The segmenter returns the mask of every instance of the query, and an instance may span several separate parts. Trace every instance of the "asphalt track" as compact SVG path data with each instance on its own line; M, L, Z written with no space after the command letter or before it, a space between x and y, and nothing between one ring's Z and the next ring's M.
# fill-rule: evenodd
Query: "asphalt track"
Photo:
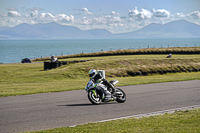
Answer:
M53 93L39 94L19 96L1 97L0 100L0 133L13 133L23 131L33 131L46 129L60 127L64 127L71 126L79 124L84 124L90 122L104 121L105 120L118 118L122 117L131 116L153 112L196 105L200 105L200 80L192 80L194 81L175 82L152 84L130 86L120 87L125 91L127 95L127 101L121 104L114 102L98 105L92 105L87 98L87 96L84 90Z

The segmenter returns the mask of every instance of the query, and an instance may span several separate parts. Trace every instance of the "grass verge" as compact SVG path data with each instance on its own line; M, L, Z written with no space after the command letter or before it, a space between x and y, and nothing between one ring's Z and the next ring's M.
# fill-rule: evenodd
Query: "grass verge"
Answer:
M57 132L62 133L103 133L133 133L139 133L143 132L147 133L158 132L167 133L171 132L176 133L199 133L200 131L200 109L193 109L195 110L191 110L177 111L172 114L167 113L163 115L152 116L148 117L138 118L140 119L133 118L117 120L107 122L99 123L91 123L83 125L79 125L75 127L68 127L58 128L41 131L31 132L32 133L53 133Z
M92 61L80 63L66 65L58 68L46 71L43 70L43 63L19 64L1 64L0 67L0 97L41 93L54 92L84 89L85 86L88 80L88 71L93 68L102 70L102 69L106 71L106 78L109 80L117 78L120 81L118 86L132 85L141 84L153 83L168 82L190 80L200 79L200 72L188 72L168 73L163 75L157 74L148 74L148 76L138 76L132 77L127 73L130 72L154 69L155 70L162 69L162 70L182 67L183 68L190 67L194 67L199 68L200 64L200 55L173 55L173 58L169 59L165 59L165 55L125 55L123 56L118 56L96 57L85 57L80 59L93 59ZM75 58L78 60L81 58Z

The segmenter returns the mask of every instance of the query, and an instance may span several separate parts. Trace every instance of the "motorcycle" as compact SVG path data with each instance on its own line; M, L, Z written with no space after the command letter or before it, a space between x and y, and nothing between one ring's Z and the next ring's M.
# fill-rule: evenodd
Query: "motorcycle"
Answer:
M88 98L91 103L94 104L98 105L102 103L103 102L117 101L119 103L124 103L126 100L126 96L125 92L121 89L120 88L116 88L114 87L119 81L115 79L116 80L112 80L109 82L105 79L104 79L100 82L99 83L95 83L90 79L88 82L88 83L85 88L85 89L88 94ZM105 101L104 95L105 95L104 91L106 86L107 90L111 93L111 100L109 101Z

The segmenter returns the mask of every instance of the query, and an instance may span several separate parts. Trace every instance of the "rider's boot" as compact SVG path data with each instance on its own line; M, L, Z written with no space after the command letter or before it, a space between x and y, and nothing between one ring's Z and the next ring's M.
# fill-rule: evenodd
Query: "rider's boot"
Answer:
M105 102L107 102L111 100L112 100L111 95L111 93L107 90L105 90Z

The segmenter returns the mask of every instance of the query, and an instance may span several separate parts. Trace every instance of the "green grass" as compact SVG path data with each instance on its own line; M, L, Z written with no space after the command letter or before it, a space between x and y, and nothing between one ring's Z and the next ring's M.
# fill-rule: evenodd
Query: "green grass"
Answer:
M148 117L138 118L140 119L133 118L117 120L107 122L99 123L90 123L83 125L79 125L75 127L68 127L58 128L41 131L31 132L34 133L85 133L161 133L159 132L166 133L199 133L200 131L200 109L193 109L195 110L191 110L177 111L172 114L167 113L163 115L152 116Z
M56 69L46 71L42 70L44 69L43 63L19 64L0 64L0 76L1 74L0 83L0 97L10 96L15 95L22 95L40 93L54 92L84 89L85 86L88 80L88 71L93 68L107 71L106 72L106 77L108 80L117 78L120 81L118 86L131 85L152 83L167 82L179 81L200 79L200 72L172 73L167 73L166 75L152 74L154 75L149 74L149 76L140 76L132 77L127 73L130 71L134 71L156 69L177 69L179 66L187 68L188 67L194 66L199 68L200 64L200 55L173 55L173 58L169 59L165 59L165 55L123 55L118 56L94 57L85 57L69 59L67 60L94 59L91 61L80 63L65 65Z

